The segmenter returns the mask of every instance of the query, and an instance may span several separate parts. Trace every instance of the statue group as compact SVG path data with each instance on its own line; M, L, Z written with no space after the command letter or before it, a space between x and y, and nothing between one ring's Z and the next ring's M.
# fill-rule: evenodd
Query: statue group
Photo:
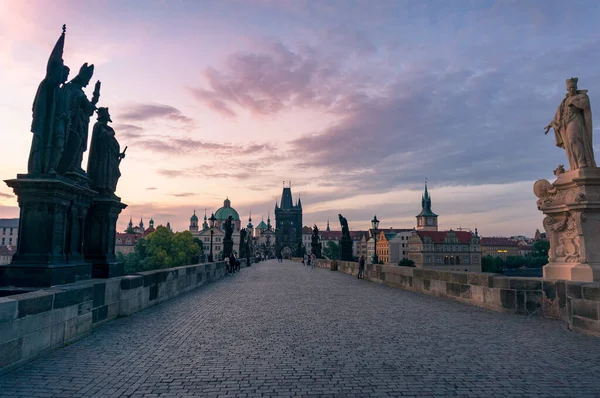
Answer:
M105 194L114 194L119 176L119 164L126 154L120 152L114 131L107 123L112 121L107 108L96 108L100 95L101 82L97 81L90 101L83 90L89 85L94 72L94 65L83 64L75 77L67 83L70 68L64 64L63 56L66 28L63 24L63 31L50 55L46 69L46 76L39 84L32 108L32 122L31 131L33 135L28 164L28 174L34 176L44 175L79 176L89 178L91 188ZM93 129L92 146L88 163L88 175L81 167L84 153L87 149L89 125L93 112L97 112L98 120Z
M27 167L27 174L19 174L16 179L5 180L18 197L20 211L18 248L10 265L0 266L0 279L3 285L25 287L41 287L73 282L91 277L110 277L122 274L122 264L117 264L114 249L117 217L125 206L115 194L117 183L120 176L119 164L125 156L125 151L121 152L114 130L107 124L112 121L107 107L97 107L100 97L101 82L97 81L90 101L84 90L89 85L94 73L94 64L84 63L74 78L68 82L70 70L63 58L66 30L63 24L62 32L49 57L44 78L39 84L32 106L32 140ZM98 116L93 131L86 173L81 167L84 154L87 150L90 119L95 112Z
M578 77L573 77L566 80L566 96L560 103L553 119L545 128L546 135L553 127L557 146L565 150L569 166L567 171L562 164L555 169L556 180L552 183L544 179L534 183L534 193L539 198L537 202L538 207L545 215L543 223L550 245L548 264L543 267L544 278L585 281L600 281L600 170L596 165L593 147L593 129L591 108L587 90L578 90Z

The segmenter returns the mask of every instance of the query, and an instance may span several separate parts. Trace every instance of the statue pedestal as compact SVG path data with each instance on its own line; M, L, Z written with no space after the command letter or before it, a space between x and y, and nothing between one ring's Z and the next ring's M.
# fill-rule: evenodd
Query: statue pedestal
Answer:
M558 174L555 182L551 184L546 180L538 180L534 186L534 192L539 199L536 203L545 216L543 224L550 242L549 263L543 269L544 278L580 281L600 281L600 168L586 168Z
M85 260L92 264L92 278L108 278L122 276L124 273L123 263L116 262L115 250L116 228L117 219L122 210L128 206L122 203L118 197L114 196L97 196L93 200L87 216L84 249Z
M0 283L5 286L26 287L46 287L91 278L91 265L85 261L83 253L83 241L86 217L95 192L88 188L85 180L74 181L60 176L42 176L18 175L16 179L6 180L6 184L13 189L18 198L20 210L17 250L11 263L0 267Z
M223 252L225 257L229 256L232 252L234 243L233 240L229 239L224 239L223 242Z
M352 250L353 246L353 242L351 238L347 237L342 237L340 241L340 259L343 261L352 261L353 259L353 252Z

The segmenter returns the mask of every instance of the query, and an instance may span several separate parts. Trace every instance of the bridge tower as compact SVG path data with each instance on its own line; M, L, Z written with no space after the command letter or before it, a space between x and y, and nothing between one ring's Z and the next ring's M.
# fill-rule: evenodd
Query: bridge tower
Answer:
M302 207L300 198L294 206L291 188L291 181L287 188L284 181L282 194L280 203L275 205L275 222L276 226L275 233L275 250L276 254L280 254L283 250L292 255L302 242Z

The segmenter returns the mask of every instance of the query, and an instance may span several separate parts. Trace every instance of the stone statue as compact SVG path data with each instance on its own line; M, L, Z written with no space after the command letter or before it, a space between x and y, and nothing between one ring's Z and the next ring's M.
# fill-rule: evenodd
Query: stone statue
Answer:
M240 231L239 250L239 257L241 258L245 258L246 256L246 237L247 233L246 229L242 228Z
M63 54L66 26L63 25L61 34L48 60L45 77L39 84L32 108L32 121L31 130L33 138L28 163L28 174L47 174L52 167L51 160L53 152L60 152L61 140L54 137L55 121L61 114L59 107L60 86L66 82L69 72L69 68L65 66L62 58ZM59 148L52 148L58 144Z
M127 148L121 153L119 144L115 137L115 131L107 122L112 122L108 108L100 107L97 112L98 118L93 128L88 164L88 177L91 181L91 188L102 194L114 195L118 180L121 175L119 168L120 162L125 156L125 152Z
M322 258L321 252L322 248L322 244L320 242L319 232L318 228L315 223L313 230L313 231L311 239L311 253L316 254L314 255L318 258Z
M82 89L88 85L90 80L93 75L94 65L89 65L86 63L81 67L77 76L68 83L62 87L64 94L65 107L68 117L68 126L65 147L57 171L61 174L69 172L74 172L80 174L85 174L81 167L81 163L83 158L83 154L87 149L87 144L90 118L93 114L100 95L100 81L96 82L94 93L90 102Z
M575 170L590 167L596 167L593 150L592 139L593 132L592 123L592 118L589 98L587 94L587 90L577 90L578 77L566 79L567 93L565 99L561 102L551 123L545 127L545 134L547 134L550 128L554 128L555 133L556 145L561 148L565 149L571 170Z
M232 240L232 235L234 227L232 222L233 220L232 216L230 215L226 220L224 226L225 224L225 235L224 240Z
M349 228L348 226L347 219L340 214L338 214L339 219L340 221L342 233L342 238L350 238Z

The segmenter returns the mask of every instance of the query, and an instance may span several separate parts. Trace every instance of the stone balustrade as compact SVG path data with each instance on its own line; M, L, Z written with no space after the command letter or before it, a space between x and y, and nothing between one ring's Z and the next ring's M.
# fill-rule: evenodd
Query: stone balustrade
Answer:
M432 270L391 265L366 264L365 268L364 279L377 283L445 298L496 311L533 316L541 316L565 321L572 330L600 337L600 283L548 280L540 278L506 277L498 274ZM331 260L318 260L318 267L336 270L353 275L357 275L359 263Z
M3 290L4 297L0 297L0 374L15 368L52 350L70 343L86 335L96 326L119 317L129 315L155 305L223 277L226 271L224 261L143 272L132 275L107 279L92 279L65 285L54 286L50 288L6 296L11 291ZM245 260L241 259L241 266L245 268Z

